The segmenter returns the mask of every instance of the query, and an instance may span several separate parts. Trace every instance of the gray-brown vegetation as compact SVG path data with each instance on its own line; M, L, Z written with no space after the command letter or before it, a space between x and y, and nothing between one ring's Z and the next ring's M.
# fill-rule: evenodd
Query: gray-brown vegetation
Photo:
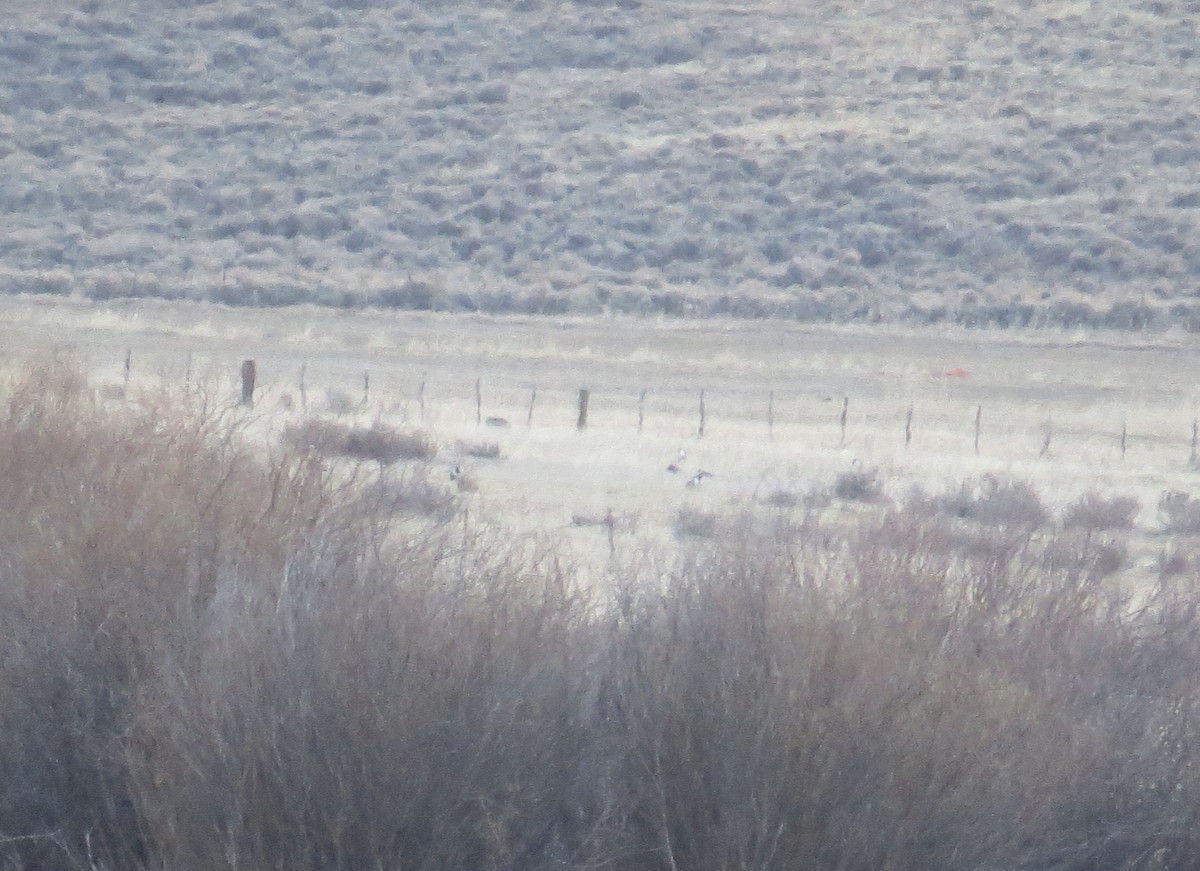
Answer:
M307 419L303 423L291 426L283 434L283 441L293 448L313 450L322 455L343 457L358 460L372 460L386 466L401 460L430 460L437 454L437 447L429 434L419 430L404 430L377 422L369 426L357 426L338 422L316 419Z
M774 508L728 515L681 546L679 558L615 549L608 578L582 586L551 542L511 536L500 518L382 510L395 470L367 464L350 480L316 450L255 443L241 408L215 409L194 392L138 392L111 404L74 371L36 365L5 381L0 400L0 771L0 865L7 868L628 869L1065 869L1194 867L1200 859L1196 662L1200 654L1200 592L1194 560L1164 558L1161 579L1130 589L1108 577L1107 538L1036 525L1030 494L1004 481L967 485L954 501L793 512ZM1111 526L1125 508L1111 503L1088 524Z
M335 306L545 313L613 311L978 324L1143 327L1200 324L1192 292L1200 276L1197 212L1196 4L1190 0L1127 3L819 2L664 0L486 3L305 0L290 3L78 1L10 4L0 36L0 214L0 288L9 292L201 299L254 307L309 301Z

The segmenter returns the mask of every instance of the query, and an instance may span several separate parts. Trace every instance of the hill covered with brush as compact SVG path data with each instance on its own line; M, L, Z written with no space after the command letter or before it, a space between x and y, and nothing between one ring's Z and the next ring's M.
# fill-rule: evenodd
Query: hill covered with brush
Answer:
M618 311L853 319L1137 327L1174 323L1200 328L1200 233L1197 2L890 2L809 2L677 0L438 2L414 0L292 0L278 3L92 1L9 6L0 47L0 291L209 299L242 305L319 304L525 312Z

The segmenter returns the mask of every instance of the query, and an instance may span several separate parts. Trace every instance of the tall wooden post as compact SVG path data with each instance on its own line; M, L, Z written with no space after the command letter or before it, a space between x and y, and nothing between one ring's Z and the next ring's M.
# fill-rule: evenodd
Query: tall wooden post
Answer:
M482 425L482 401L481 378L477 378L475 384L476 415L477 421L477 425Z
M701 389L699 399L699 414L698 437L703 438L705 431L706 408L705 407L705 393L704 389Z
M844 396L842 408L840 415L840 444L844 447L846 440L846 433L848 414L848 396Z
M1051 416L1047 421L1045 425L1043 442L1039 454L1040 458L1046 456L1049 451L1052 439L1053 431L1053 420Z
M254 359L248 359L243 361L241 368L241 404L247 407L252 407L256 378L256 364Z
M914 411L913 407L910 406L907 411L904 431L905 435L905 447L908 448L912 439L912 423Z
M980 441L981 423L982 405L978 405L976 411L974 429L974 453L978 456L980 449Z
M527 416L527 427L532 427L532 422L533 414L537 396L537 387L536 385L531 388L531 392Z
M590 390L586 388L579 389L578 407L577 430L582 431L587 427L588 419L588 409L590 397Z
M647 389L642 389L639 396L638 407L638 419L637 430L640 436L643 429L645 404L647 393Z

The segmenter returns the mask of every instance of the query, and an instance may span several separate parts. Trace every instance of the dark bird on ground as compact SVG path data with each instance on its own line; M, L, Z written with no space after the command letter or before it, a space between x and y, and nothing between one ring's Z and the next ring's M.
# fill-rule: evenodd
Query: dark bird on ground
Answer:
M708 477L714 477L713 473L708 472L704 470L698 470L692 478L688 480L686 486L690 488L699 487L704 479Z

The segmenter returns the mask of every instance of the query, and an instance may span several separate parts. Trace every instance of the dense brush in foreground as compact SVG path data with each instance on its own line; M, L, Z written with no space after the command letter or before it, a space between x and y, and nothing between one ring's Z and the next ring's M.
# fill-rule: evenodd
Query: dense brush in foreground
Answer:
M605 589L579 590L553 550L511 540L466 520L393 521L361 498L361 484L304 450L265 451L244 436L241 412L211 409L198 396L156 395L110 408L74 373L40 367L9 381L0 410L0 867L8 869L670 869L1188 869L1200 863L1200 702L1193 688L1200 655L1200 598L1191 578L1178 577L1126 599L1097 574L1094 535L1036 539L1027 527L972 527L969 521L882 508L853 525L800 516L735 520L667 566L635 554Z

